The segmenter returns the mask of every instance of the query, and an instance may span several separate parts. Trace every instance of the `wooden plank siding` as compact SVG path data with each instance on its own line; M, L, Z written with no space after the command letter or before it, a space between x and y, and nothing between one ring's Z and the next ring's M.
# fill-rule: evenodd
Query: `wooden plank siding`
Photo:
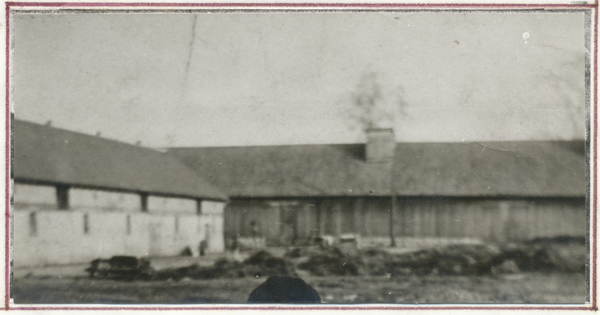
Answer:
M484 241L506 242L561 235L586 236L586 211L584 198L447 198L403 197L398 199L398 209L394 217L394 233L397 238L472 238ZM384 238L389 236L389 223L391 207L391 198L379 197L335 198L282 200L276 201L250 199L232 200L225 209L225 236L231 237L237 234L242 237L252 237L250 222L255 221L258 225L261 236L265 237L268 245L281 246L305 244L318 235L326 235L337 236L350 233L358 234L364 237Z

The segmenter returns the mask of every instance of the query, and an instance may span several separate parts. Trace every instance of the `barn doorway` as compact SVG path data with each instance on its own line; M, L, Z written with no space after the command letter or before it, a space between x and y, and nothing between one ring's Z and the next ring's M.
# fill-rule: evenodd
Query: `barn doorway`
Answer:
M281 222L280 231L280 246L292 246L296 245L298 238L298 220L299 214L303 207L297 202L284 202L279 204Z

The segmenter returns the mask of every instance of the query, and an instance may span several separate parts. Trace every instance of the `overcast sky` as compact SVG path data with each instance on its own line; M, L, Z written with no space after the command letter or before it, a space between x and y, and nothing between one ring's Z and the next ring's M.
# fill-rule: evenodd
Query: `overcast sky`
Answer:
M349 114L353 112L353 96L361 91L365 76L376 79L387 115L381 123L385 127L393 127L398 141L415 142L557 139L583 139L585 134L584 59L584 14L410 13L346 13L341 13L113 14L15 15L14 111L16 118L41 123L51 120L53 126L91 134L100 131L103 137L155 147L174 146L202 146L361 142L364 138Z

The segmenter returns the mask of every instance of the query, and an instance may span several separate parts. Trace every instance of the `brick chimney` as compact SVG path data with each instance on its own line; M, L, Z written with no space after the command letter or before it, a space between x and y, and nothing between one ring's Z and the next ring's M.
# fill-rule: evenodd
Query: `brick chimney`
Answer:
M386 163L391 162L394 155L396 144L395 138L393 133L393 129L389 128L373 128L366 131L367 139L365 154L367 162L372 163Z

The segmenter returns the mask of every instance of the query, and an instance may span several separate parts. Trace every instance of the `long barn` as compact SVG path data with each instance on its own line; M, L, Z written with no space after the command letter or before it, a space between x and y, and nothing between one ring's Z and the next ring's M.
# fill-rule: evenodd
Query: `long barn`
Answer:
M20 120L14 120L13 199L14 266L20 266L85 262L101 257L107 258L116 255L153 256L175 255L187 248L198 255L200 242L204 241L208 251L219 252L224 250L223 227L223 209L228 196L171 156L152 149Z
M389 244L392 234L396 243L405 246L422 241L486 241L505 242L557 235L586 236L586 162L584 141L527 141L471 143L396 143L391 129L369 130L367 144L173 148L168 151L228 194L231 198L225 210L225 234L228 239L262 236L269 245L276 246L307 243L316 236L341 236L345 234L359 235L364 242Z

